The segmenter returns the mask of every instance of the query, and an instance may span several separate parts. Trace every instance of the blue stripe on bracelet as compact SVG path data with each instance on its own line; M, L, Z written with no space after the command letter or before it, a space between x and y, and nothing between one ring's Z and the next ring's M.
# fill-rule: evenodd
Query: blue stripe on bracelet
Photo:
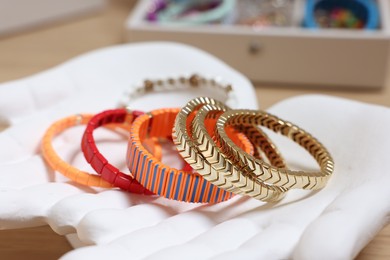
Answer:
M198 186L197 188L198 184L199 178L195 178L195 182L193 186L194 187L192 191L191 201L194 202L195 198L195 196Z
M161 174L160 181L159 185L158 194L163 194L160 192L162 192L164 180L165 174L165 170L167 169L163 168Z
M181 184L182 174L179 174L178 179L176 185L176 191L174 197L175 200L179 199L178 198L179 192L181 188Z
M186 197L188 190L190 179L189 175L187 175L187 178L183 194L182 200L185 201L186 201Z
M169 196L170 196L170 193L172 184L172 180L174 176L174 172L173 171L169 174L168 185L166 195Z
M207 183L208 182L204 181L203 182L201 193L199 197L199 201L202 201L203 199L204 194Z
M157 171L159 167L159 164L156 164L153 171L153 176L151 188L151 189L149 190L154 191L155 183L157 176Z

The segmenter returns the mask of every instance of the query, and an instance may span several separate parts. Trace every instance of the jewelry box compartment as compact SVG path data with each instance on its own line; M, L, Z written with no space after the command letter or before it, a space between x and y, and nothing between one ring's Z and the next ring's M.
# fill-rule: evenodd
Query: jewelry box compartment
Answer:
M366 16L365 23L374 27L365 29L352 29L324 28L313 26L313 19L320 21L323 17L308 16L310 10L314 10L316 2L320 2L325 0L291 0L291 13L286 24L282 26L256 26L250 25L225 22L206 24L194 24L150 21L146 18L155 0L144 0L138 2L125 23L125 36L127 41L132 42L155 41L173 41L191 45L202 49L218 57L242 73L255 82L279 85L287 84L314 87L355 88L380 88L385 86L388 65L390 36L390 3L386 0L371 0L377 5L377 24L370 22ZM236 1L235 9L239 5L248 0ZM366 0L342 0L362 2ZM152 62L154 57L145 57Z

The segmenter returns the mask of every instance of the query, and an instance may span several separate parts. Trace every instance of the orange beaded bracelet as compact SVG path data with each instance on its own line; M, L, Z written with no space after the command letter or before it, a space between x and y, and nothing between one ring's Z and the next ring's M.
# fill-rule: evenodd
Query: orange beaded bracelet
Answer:
M66 162L59 157L52 145L52 139L68 128L79 125L86 125L95 116L90 114L78 114L80 115L75 115L64 118L54 123L48 128L41 141L41 148L42 154L45 160L50 166L54 170L59 172L70 179L78 183L89 186L93 186L107 188L113 187L112 183L116 184L117 183L107 181L99 175L79 170ZM157 158L161 158L161 148L156 140L146 139L144 144ZM129 125L127 124L117 124L106 125L105 128L113 129L122 128L128 131ZM138 191L138 189L131 189L131 191Z
M172 133L172 129L176 116L181 109L172 108L174 109L158 109L140 116L134 121L130 131L130 136L127 155L127 164L135 179L143 185L147 189L158 195L171 199L189 202L207 202L214 203L223 201L231 198L233 194L215 186L196 173L189 171L179 170L166 165L156 158L146 150L142 143L147 138L169 138ZM232 127L228 129L235 132L231 135L237 145L250 153L254 151L251 144L245 136L234 131ZM211 119L204 123L209 126L215 126L215 120Z
M70 179L76 182L84 185L102 187L107 188L112 187L112 184L103 180L100 176L82 171L72 166L60 158L53 148L52 143L52 139L60 133L66 129L78 125L83 124L87 124L89 120L94 116L86 113L82 115L76 115L67 117L60 120L52 124L47 130L42 140L41 145L42 154L46 161L51 167L53 169L61 173Z

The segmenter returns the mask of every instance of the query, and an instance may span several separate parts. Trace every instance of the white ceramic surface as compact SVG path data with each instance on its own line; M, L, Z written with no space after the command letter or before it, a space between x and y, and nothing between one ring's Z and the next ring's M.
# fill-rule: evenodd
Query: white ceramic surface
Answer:
M232 83L237 95L235 107L256 108L256 96L250 83L246 78L210 55L191 47L169 43L150 43L111 47L84 55L53 69L32 77L0 85L0 122L9 127L0 133L0 229L21 228L49 224L55 232L72 237L86 245L65 255L63 259L109 258L152 259L331 259L352 259L386 222L390 211L389 166L390 139L386 137L390 130L390 109L326 96L305 96L288 99L274 106L270 111L297 124L315 136L329 149L335 160L336 170L328 186L319 192L292 190L279 204L269 204L238 196L226 202L214 205L182 203L161 198L130 194L117 190L94 189L77 185L47 168L40 155L39 142L45 130L53 120L75 113L100 111L115 106L123 93L131 84L145 79L196 73L211 76L220 76L227 82ZM55 140L55 145L61 155L77 167L90 171L79 150L82 126L66 132ZM126 148L126 139L102 131L98 138L99 148L113 163L124 168L123 152ZM285 138L272 135L293 168L313 169L316 165L307 153ZM159 94L137 100L131 106L141 109L168 106L180 106L196 93Z

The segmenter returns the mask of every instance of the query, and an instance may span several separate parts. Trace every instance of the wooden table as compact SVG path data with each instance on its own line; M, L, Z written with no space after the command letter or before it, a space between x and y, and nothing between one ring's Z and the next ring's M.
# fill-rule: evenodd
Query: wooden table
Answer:
M123 43L122 30L125 19L134 4L134 1L112 0L103 11L78 18L57 23L0 38L0 82L21 78L47 69L66 61L71 58L94 49L115 44ZM6 230L0 231L0 259L18 259L26 257L30 259L55 259L72 249L65 238L54 233L49 227L41 227L16 230ZM390 107L390 85L380 90L346 90L334 89L302 88L287 86L269 86L255 83L257 95L262 108L266 108L288 97L304 94L315 93L328 94L383 105ZM375 237L375 239L359 254L358 259L390 259L390 224Z

